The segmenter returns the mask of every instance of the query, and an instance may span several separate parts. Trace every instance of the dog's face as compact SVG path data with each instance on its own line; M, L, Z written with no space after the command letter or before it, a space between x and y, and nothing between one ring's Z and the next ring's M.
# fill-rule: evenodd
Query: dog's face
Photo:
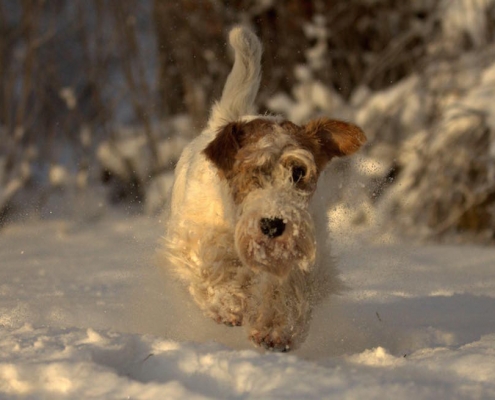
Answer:
M326 119L315 120L303 126L299 126L288 121L277 122L269 119L258 118L248 122L237 122L229 123L219 131L216 137L204 150L204 154L217 167L220 177L228 182L233 202L237 210L237 218L235 226L235 246L241 262L255 270L264 270L284 278L294 266L306 272L314 263L316 252L314 225L308 210L309 201L316 188L319 175L325 166L332 158L352 154L367 140L358 126L341 121Z

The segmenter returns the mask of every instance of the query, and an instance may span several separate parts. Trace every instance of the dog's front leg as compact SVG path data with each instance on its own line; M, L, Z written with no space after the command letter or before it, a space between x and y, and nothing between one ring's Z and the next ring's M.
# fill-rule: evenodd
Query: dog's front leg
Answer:
M303 271L295 270L285 279L280 279L268 273L260 273L252 287L252 294L250 301L248 318L249 322L249 338L256 345L269 350L286 352L295 348L303 342L307 334L311 310L306 275Z
M217 231L213 237L224 239L212 241L207 237L199 243L197 262L194 266L194 272L189 283L189 291L198 305L202 308L205 314L217 322L230 326L239 326L244 324L244 311L246 307L252 271L243 267L240 262L231 251L234 245L230 246L226 236Z

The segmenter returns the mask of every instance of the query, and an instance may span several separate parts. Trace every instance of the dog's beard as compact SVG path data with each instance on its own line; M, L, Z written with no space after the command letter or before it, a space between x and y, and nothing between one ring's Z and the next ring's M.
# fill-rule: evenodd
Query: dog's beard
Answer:
M315 262L316 244L314 224L309 213L306 209L295 204L288 208L286 198L279 202L260 197L258 199L250 202L248 206L243 207L243 211L235 227L235 247L241 262L255 271L264 271L282 278L286 277L292 269L297 268L305 272L309 271ZM272 237L263 232L260 226L261 220L265 218L270 219L276 218L282 220L285 224L282 235Z

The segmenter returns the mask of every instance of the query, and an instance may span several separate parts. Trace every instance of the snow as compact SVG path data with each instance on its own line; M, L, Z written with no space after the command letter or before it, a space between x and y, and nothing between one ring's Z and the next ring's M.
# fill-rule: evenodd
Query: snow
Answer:
M290 354L262 353L250 346L243 329L220 326L202 316L180 286L153 265L153 252L163 228L159 218L121 215L116 210L97 221L69 220L31 220L6 226L0 233L0 398L35 399L39 398L172 399L251 399L393 398L398 399L495 398L495 248L404 243L394 237L372 236L347 230L334 232L333 244L348 291L330 299L316 310L308 340L299 351Z
M8 395L46 396L50 398L105 398L109 399L130 398L204 399L211 398L251 398L318 399L339 396L352 399L367 398L426 398L487 397L494 394L493 381L495 376L493 362L495 335L485 337L474 343L452 350L445 348L425 349L405 357L391 355L381 347L355 355L339 357L318 363L301 359L295 356L276 354L261 355L251 350L235 351L216 344L179 343L151 337L126 334L99 333L89 329L34 329L28 324L19 329L9 332L8 340L4 340L2 344L14 353L23 355L24 359L15 358L14 362L0 364L0 372L3 382L0 388Z
M486 43L488 37L487 32L489 28L487 21L487 15L490 9L494 4L493 0L442 0L440 12L444 15L441 21L443 32L447 38L457 43L463 40L462 35L467 35L475 45L479 47Z

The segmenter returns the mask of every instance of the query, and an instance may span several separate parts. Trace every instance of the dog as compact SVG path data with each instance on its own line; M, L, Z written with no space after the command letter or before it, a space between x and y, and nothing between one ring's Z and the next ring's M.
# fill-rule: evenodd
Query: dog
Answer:
M235 52L234 64L225 84L220 101L214 104L206 128L184 149L176 166L166 233L161 251L167 260L162 263L174 270L177 276L186 284L193 299L205 314L217 322L232 326L246 326L250 340L257 346L284 352L298 347L306 339L313 306L324 297L336 291L339 279L325 239L328 235L324 199L319 193L317 183L326 165L332 158L347 156L357 151L367 140L360 127L343 121L321 118L300 126L278 116L255 114L255 100L260 84L262 46L255 34L243 27L235 27L229 33L229 41Z

